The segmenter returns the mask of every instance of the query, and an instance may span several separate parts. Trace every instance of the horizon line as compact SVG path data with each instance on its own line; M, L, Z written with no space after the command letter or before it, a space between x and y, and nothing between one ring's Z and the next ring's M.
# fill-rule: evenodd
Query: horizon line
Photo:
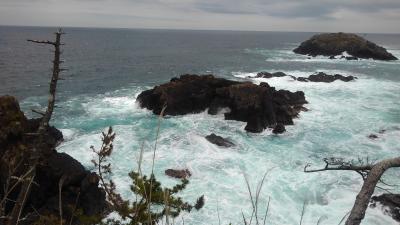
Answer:
M304 31L282 30L246 30L224 29L198 29L192 28L194 29L182 28L151 28L129 27L111 27L89 26L70 26L72 25L65 26L43 25L18 25L0 24L0 27L19 27L24 28L22 27L33 28L67 28L90 29L108 29L113 30L111 29L118 30L161 30L184 31L219 31L242 32L278 32L283 33L287 32L294 33L336 33L341 32L345 33L366 34L381 34L400 35L400 33L390 32L354 32L332 31Z

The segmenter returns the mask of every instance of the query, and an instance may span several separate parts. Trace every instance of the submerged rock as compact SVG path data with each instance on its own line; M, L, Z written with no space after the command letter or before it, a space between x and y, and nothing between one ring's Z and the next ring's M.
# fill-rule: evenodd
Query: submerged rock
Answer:
M387 193L389 194L383 194L379 196L373 196L371 199L371 207L376 207L377 203L379 203L383 206L386 208L383 208L384 213L389 215L395 220L399 222L400 222L400 195L398 194L391 194Z
M213 133L205 137L208 141L218 146L227 147L231 147L235 146L235 144L227 139L220 136L216 135Z
M261 132L266 128L277 123L281 123L285 125L293 125L293 118L297 117L299 113L298 107L307 103L303 91L292 92L284 90L276 90L265 83L258 85L248 82L240 82L217 78L212 75L183 75L178 78L173 78L170 82L157 86L152 89L142 92L137 99L141 107L151 110L156 114L159 114L165 104L167 107L164 113L167 115L182 115L201 112L209 108L208 113L215 114L224 108L229 108L229 112L224 113L225 120L234 120L247 122L245 130L251 132Z
M107 207L105 192L99 188L99 180L96 174L87 170L76 160L65 153L58 153L55 149L56 145L63 139L61 132L54 127L50 127L44 135L44 140L38 140L38 136L34 135L37 131L39 124L39 119L27 119L24 114L20 110L19 104L15 98L10 96L0 96L0 187L5 187L6 178L8 177L9 168L14 168L19 161L21 166L14 172L14 176L21 176L27 169L28 162L30 159L30 150L39 146L43 155L40 159L41 164L37 165L35 179L29 197L26 201L26 205L24 211L24 220L20 222L21 225L32 224L39 219L38 215L49 215L59 216L58 190L60 179L63 178L62 197L63 201L62 206L64 210L63 215L65 220L69 221L71 217L71 205L76 205L77 209L81 210L84 216L101 216L105 211ZM8 195L11 202L16 199L20 189L18 187ZM5 208L6 213L10 211L13 206L10 202ZM0 188L0 197L4 194L4 189ZM3 224L1 217L0 224ZM72 224L76 224L74 220Z
M300 46L293 50L296 53L305 55L316 56L320 55L325 56L331 57L336 55L340 55L345 52L353 56L345 59L354 60L358 58L368 59L370 58L378 60L397 60L397 58L390 53L384 48L373 43L355 34L345 33L325 33L315 35L308 40L302 42Z
M191 176L191 172L187 169L181 169L183 170L175 169L167 169L166 171L165 169L165 174L171 177L181 179L186 179L190 177Z

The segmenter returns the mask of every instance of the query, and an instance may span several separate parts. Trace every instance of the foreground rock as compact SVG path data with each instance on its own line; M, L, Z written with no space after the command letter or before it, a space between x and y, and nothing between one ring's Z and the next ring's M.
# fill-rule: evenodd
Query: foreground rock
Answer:
M84 216L99 216L103 214L107 207L104 191L98 187L99 180L97 175L88 171L76 160L64 153L60 153L56 152L55 148L58 143L62 141L62 133L54 127L49 129L45 135L45 139L44 143L40 142L40 146L45 154L37 168L34 182L38 185L33 185L22 216L27 216L18 224L32 224L39 219L38 213L41 215L52 215L58 218L59 214L58 210L59 206L58 200L59 196L59 183L61 178L63 179L62 194L62 199L63 215L66 221L71 220L72 206L76 203L76 208L82 212ZM38 143L37 136L33 135L36 131L39 124L37 119L27 119L20 109L18 103L14 97L8 96L0 96L0 188L0 196L4 196L4 188L9 176L9 168L16 168L14 176L21 176L22 172L27 171L26 165L29 158L29 153L32 148L36 147ZM8 195L10 202L16 199L19 192L19 186ZM6 214L10 211L13 205L11 203L6 205ZM75 219L72 224L78 224ZM1 217L0 224L3 224Z
M186 179L190 177L191 176L191 172L187 169L180 170L174 169L167 169L166 171L165 169L165 174L171 177L181 179Z
M308 40L304 41L300 46L293 50L296 53L306 55L314 56L314 57L319 55L331 57L333 56L340 55L345 52L349 54L354 57L349 57L348 60L356 60L357 58L383 60L397 60L397 58L390 53L384 48L373 43L355 34L345 33L327 33L315 35Z
M383 207L384 213L389 215L395 220L399 222L400 222L400 195L398 194L383 194L379 196L373 196L371 199L371 207L376 207L377 203L378 203L385 207L384 209Z
M216 135L213 133L205 137L209 142L214 144L218 146L225 147L232 147L236 145L232 142L220 136Z
M357 79L356 77L352 76L344 76L339 74L331 75L321 72L314 74L313 74L308 77L297 77L297 78L291 75L286 74L282 72L271 73L265 72L259 72L255 78L263 78L282 77L286 76L290 77L295 80L302 82L321 82L330 83L339 80L346 82L348 82Z
M201 112L207 109L209 114L216 114L221 110L228 107L230 111L224 114L226 120L234 120L247 122L245 130L251 132L262 132L265 128L273 126L278 123L289 125L293 125L293 118L298 116L302 105L307 103L302 91L292 92L285 90L277 90L266 83L262 83L258 85L248 82L241 82L228 80L220 78L216 78L212 75L183 75L178 78L173 78L170 82L157 86L152 89L142 92L137 99L141 107L151 110L156 114L159 114L165 104L167 107L164 113L167 115L182 115Z

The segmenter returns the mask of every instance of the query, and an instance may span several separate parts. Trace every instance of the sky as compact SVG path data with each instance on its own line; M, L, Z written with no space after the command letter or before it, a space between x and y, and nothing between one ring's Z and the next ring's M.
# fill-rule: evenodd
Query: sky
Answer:
M400 0L0 0L0 25L83 27L139 28L229 30L283 31L345 32L372 33L400 33Z

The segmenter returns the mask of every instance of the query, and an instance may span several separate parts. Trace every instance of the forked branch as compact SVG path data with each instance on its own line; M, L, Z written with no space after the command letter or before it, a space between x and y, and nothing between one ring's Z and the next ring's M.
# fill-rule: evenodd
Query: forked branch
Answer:
M311 170L309 168L311 164L307 164L304 169L304 172L318 172L332 170L341 170L354 171L358 173L362 176L364 181L361 189L357 196L353 207L346 221L345 225L359 225L364 217L367 208L371 197L374 192L375 188L380 181L382 176L388 168L393 168L400 167L400 157L388 159L375 163L369 163L368 159L366 164L362 163L361 165L354 165L353 162L346 162L342 159L332 158L327 158L323 160L326 164L324 168Z

